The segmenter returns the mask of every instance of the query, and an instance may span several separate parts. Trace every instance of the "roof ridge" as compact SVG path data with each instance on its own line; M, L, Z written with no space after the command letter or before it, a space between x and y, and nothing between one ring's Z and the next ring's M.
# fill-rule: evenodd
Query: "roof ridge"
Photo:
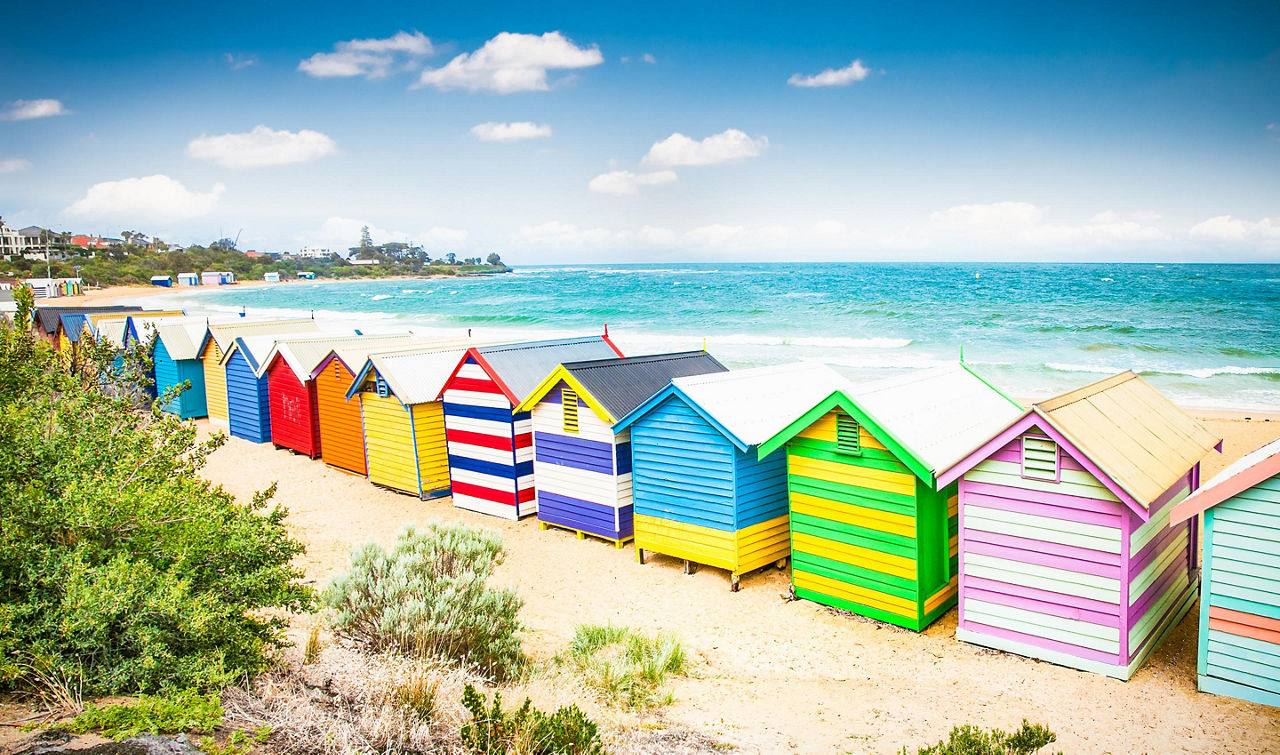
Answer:
M562 364L567 369L588 369L593 367L608 366L622 364L649 363L663 361L674 361L678 359L688 358L709 353L702 350L689 350L691 351L604 358L592 360L581 360Z
M558 345L567 345L588 342L603 338L599 335L592 335L588 336L577 336L558 339L545 339L537 341L526 341L510 343L498 343L476 348L483 354L489 354L510 351L530 350Z

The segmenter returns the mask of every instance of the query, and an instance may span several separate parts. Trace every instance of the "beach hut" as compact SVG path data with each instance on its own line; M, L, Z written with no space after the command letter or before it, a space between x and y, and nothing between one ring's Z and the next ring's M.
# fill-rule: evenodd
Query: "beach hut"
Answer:
M205 271L200 274L201 285L221 285L223 282L221 273L213 271Z
M848 386L848 382L831 368L813 362L680 377L616 423L614 432L630 431L634 512L634 542L638 562L643 563L645 550L685 560L687 571L693 563L729 570L731 590L737 591L740 575L776 562L782 567L790 553L786 458L781 452L759 459L758 447L835 390Z
M177 279L177 283L179 286L190 287L198 286L202 283L200 277L197 273L191 272L179 273Z
M233 345L236 338L242 335L273 334L289 334L319 331L315 321L310 319L297 320L237 321L224 324L211 324L198 351L205 382L207 416L213 425L227 426L229 421L226 368L222 364L226 351Z
M297 275L298 279L303 280L316 280L316 273L312 271L300 271Z
M618 547L633 537L632 466L629 430L614 432L615 423L667 386L673 378L725 371L725 367L704 351L685 352L571 362L556 367L515 409L516 413L531 411L537 515L541 529L554 526L575 531L580 539L588 534L608 540Z
M149 311L131 314L126 317L121 348L130 349L146 343L159 325L173 319L186 317L186 313L181 310L170 310L166 311Z
M531 420L528 412L514 412L514 407L560 363L622 356L606 335L538 341L470 348L447 381L442 394L448 445L452 500L455 507L510 519L531 515L536 509Z
M955 604L957 591L956 485L940 481L936 476L1018 416L1022 409L963 364L952 364L854 386L831 393L758 448L762 459L785 445L788 479L793 593L797 596L920 632Z
M280 273L276 272L266 272L263 277L264 281L270 283L277 283L281 282L281 277Z
M347 400L347 394L356 376L372 354L425 348L425 343L408 336L389 337L369 336L358 341L337 343L312 371L311 376L315 386L315 397L321 457L326 464L342 470L362 475L367 475L363 430L359 399Z
M35 321L34 325L37 335L47 340L55 346L59 346L62 332L62 315L75 313L80 314L106 314L118 316L132 312L140 312L142 308L135 306L118 306L76 307L39 306L35 310Z
M1170 509L1170 525L1186 523L1194 529L1196 515L1204 515L1197 672L1199 690L1273 706L1280 706L1280 439L1251 452L1209 480L1201 489Z
M319 414L314 371L337 347L348 344L358 344L370 340L386 342L404 338L407 334L398 334L376 338L355 333L341 336L332 334L305 336L277 340L263 360L257 374L267 378L269 401L270 438L276 448L286 448L314 458L320 457L322 447L319 426Z
M223 356L222 363L226 376L230 435L257 443L272 442L270 382L266 373L266 357L280 339L287 337L300 338L299 334L270 333L237 336L232 345ZM322 334L317 331L311 332L316 338L327 339L351 335L352 331Z
M1198 487L1200 460L1221 441L1133 372L1125 372L1032 406L941 474L940 483L960 482L960 607L956 637L968 642L1122 679L1129 679L1196 599L1196 523L1171 524L1170 508Z
M465 345L450 348L435 346L413 351L370 355L353 382L347 394L348 400L359 397L368 477L373 484L426 499L448 495L450 482L442 401L438 399L446 381L467 349Z
M207 413L204 372L199 356L199 351L208 331L208 322L203 318L184 318L160 323L156 326L157 340L153 356L155 385L158 396L163 396L170 390L188 381L191 386L161 406L162 410L184 419L204 417Z
M151 276L150 281L152 286L167 287L173 287L173 280L171 276L165 275L157 275L155 276Z

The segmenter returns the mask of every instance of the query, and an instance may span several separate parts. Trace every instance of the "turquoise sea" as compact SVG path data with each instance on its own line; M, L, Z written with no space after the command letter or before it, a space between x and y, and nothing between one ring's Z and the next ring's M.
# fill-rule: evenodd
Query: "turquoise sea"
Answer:
M1036 399L1076 387L1124 369L1134 369L1187 407L1280 411L1280 265L1032 264L776 264L650 264L519 268L513 274L474 278L308 283L182 291L169 298L193 311L247 311L248 315L299 314L368 331L407 329L454 334L470 329L478 339L530 339L599 331L605 326L627 354L700 348L703 343L729 366L751 366L797 360L823 360L855 378L872 378L958 359L962 349L967 362L1012 395Z

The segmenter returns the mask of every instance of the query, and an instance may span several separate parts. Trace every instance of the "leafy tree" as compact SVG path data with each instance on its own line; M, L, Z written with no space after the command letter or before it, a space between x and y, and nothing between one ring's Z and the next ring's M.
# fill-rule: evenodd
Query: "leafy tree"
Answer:
M456 264L456 256L454 252L450 252L446 254L446 264L452 265Z
M487 264L494 266L503 265L501 258L499 254L495 252L491 252L486 259Z
M363 225L361 231L360 244L361 248L369 248L373 247L369 225Z

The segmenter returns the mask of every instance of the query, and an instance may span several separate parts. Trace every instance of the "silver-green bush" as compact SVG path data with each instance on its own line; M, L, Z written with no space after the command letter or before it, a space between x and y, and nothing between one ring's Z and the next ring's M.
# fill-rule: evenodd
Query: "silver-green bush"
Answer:
M423 532L409 526L400 534L390 553L372 542L352 550L350 570L335 576L322 597L336 632L374 651L392 650L409 655L430 656L454 661L498 681L512 676L523 664L517 614L522 603L513 590L488 588L487 583L495 567L505 558L500 538L496 533L471 529L462 524L432 523Z

